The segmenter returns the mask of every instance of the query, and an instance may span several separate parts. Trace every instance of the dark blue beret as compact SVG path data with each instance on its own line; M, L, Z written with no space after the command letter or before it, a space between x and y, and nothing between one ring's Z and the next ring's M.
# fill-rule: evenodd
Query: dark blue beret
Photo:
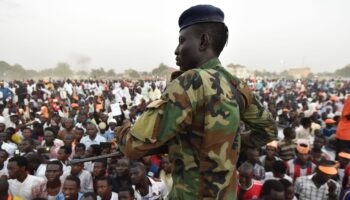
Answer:
M211 5L198 5L191 7L183 12L180 17L178 22L179 24L180 30L194 24L206 22L213 22L224 23L224 15L223 11L219 8L215 7Z

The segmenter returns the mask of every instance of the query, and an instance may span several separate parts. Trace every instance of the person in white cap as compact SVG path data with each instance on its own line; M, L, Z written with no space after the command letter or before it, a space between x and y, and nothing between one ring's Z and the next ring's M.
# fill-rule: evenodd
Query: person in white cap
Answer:
M109 129L105 131L105 133L103 135L109 143L111 141L115 138L115 134L114 131L117 125L117 121L113 118L109 118L107 122L108 122Z

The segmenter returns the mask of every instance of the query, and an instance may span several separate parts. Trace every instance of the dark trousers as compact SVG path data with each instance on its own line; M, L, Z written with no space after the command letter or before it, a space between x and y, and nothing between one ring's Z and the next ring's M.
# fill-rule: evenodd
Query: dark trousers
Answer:
M350 140L341 140L337 139L336 142L336 157L337 157L339 152L343 151L342 150L347 148L350 149Z

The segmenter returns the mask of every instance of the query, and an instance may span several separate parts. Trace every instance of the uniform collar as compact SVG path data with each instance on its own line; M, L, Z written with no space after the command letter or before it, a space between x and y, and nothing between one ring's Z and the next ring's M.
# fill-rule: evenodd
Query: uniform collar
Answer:
M207 62L201 66L199 67L202 69L209 69L219 65L221 65L221 64L220 60L216 57L215 57L211 59Z

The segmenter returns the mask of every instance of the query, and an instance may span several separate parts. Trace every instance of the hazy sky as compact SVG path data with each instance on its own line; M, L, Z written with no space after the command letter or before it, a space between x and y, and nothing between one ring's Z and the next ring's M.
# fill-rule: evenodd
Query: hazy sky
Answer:
M197 4L209 3L219 7L225 12L225 20L230 32L229 41L221 56L221 60L224 65L231 63L246 65L252 69L264 69L272 71L281 71L290 67L309 66L314 72L333 71L350 63L350 0L213 0L207 1L171 0L129 0L125 1L111 0L0 0L0 59L12 64L18 63L27 68L41 69L55 66L58 61L68 62L75 69L89 69L98 67L111 68L120 71L130 68L146 71L158 66L161 62L176 68L174 52L178 39L178 17L185 9Z

